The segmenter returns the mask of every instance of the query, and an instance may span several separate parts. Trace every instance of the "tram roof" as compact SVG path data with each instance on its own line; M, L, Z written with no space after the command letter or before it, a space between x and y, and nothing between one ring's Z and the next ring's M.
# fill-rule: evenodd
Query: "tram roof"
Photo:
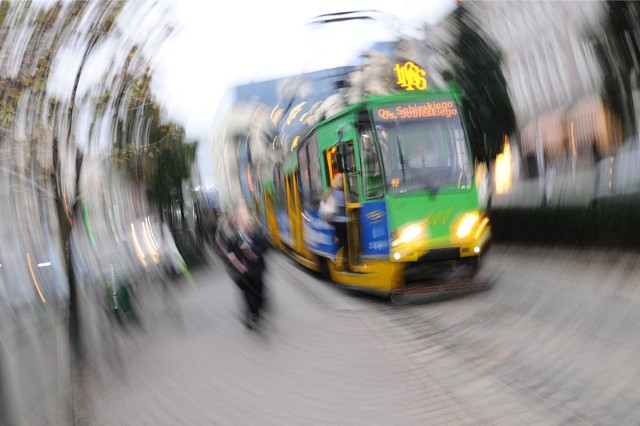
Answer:
M432 87L427 90L411 92L401 91L383 94L369 95L364 96L360 101L346 105L337 112L333 114L321 117L316 120L302 120L306 116L312 116L319 108L319 104L327 100L326 98L313 102L316 97L298 100L300 109L294 113L301 119L290 120L284 115L278 124L278 132L284 145L289 146L295 138L303 140L315 129L364 109L371 109L379 105L397 102L405 102L445 99L452 99L459 103L464 96L453 82L444 87Z
M356 66L345 66L328 69L324 69L306 73L239 85L234 87L234 102L256 102L264 104L271 108L282 102L286 102L304 97L294 93L298 90L303 90L302 84L307 84L312 94L316 94L319 97L326 97L333 93L336 93L348 78L349 73L355 70Z

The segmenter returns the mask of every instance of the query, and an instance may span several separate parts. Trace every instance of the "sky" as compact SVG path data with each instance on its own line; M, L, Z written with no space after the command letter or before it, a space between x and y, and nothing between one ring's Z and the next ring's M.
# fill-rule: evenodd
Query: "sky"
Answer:
M401 33L407 36L416 36L417 28L424 22L435 23L454 8L454 0L324 0L320 2L294 2L279 0L267 2L235 0L224 4L199 0L179 0L171 3L175 10L176 29L155 56L155 87L159 100L166 106L169 117L185 126L189 138L204 140L210 137L217 111L227 89L236 85L351 64L360 52L374 41L393 40ZM319 25L308 24L313 18L321 14L354 10L376 10L374 21L356 21Z

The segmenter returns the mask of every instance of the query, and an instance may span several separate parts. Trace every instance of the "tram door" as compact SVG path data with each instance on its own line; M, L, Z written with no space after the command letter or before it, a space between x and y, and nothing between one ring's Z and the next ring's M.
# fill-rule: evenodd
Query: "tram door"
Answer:
M275 195L272 188L265 191L265 205L266 225L268 232L271 237L272 241L276 246L280 247L280 240L278 231L276 211Z
M358 183L358 176L359 176L355 151L353 141L348 141L343 146L342 152L345 184L346 210L347 220L349 253L348 254L350 265L362 265L361 250L360 225L360 213L361 203L359 202Z
M302 236L301 223L300 204L298 184L298 172L294 171L288 180L289 186L289 209L291 225L291 237L290 239L293 250L299 253L302 247Z

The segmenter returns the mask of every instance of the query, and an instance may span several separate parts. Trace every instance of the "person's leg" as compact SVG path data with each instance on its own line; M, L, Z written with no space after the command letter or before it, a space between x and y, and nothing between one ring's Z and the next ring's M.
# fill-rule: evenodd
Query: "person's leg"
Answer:
M263 304L263 289L264 285L261 273L260 275L252 279L252 314L254 315L254 319L258 320L257 319L260 315Z
M255 325L259 317L263 302L263 281L261 276L255 276L247 280L248 284L247 299L252 321Z
M251 326L250 319L251 321L250 285L245 275L238 278L237 284L242 294L242 319L247 327Z
M339 256L340 248L342 249L341 258L342 256L341 269L346 269L347 267L348 252L347 243L347 227L346 223L342 222L337 222L335 226L336 234L338 239L339 249L335 256Z

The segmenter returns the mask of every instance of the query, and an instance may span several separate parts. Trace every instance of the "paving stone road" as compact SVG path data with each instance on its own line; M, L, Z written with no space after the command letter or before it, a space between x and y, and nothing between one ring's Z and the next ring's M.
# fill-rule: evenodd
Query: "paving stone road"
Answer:
M640 414L634 414L640 398L634 384L640 376L637 365L640 342L616 334L639 315L631 312L636 305L638 291L630 290L612 302L626 321L608 323L604 317L610 305L600 306L598 294L607 296L597 282L605 279L631 290L640 270L630 257L625 265L613 264L610 272L601 267L612 259L593 256L579 272L559 255L500 247L487 262L496 279L494 287L486 292L433 304L398 306L344 292L302 271L278 253L270 256L268 282L271 306L260 331L247 330L239 320L239 294L219 263L194 272L195 288L180 280L184 289L175 292L175 303L147 302L142 330L117 337L117 355L106 362L76 371L74 391L75 424L84 425L159 425L330 424L334 425L541 424L638 424ZM570 297L576 285L592 296ZM576 279L576 274L588 274L592 280ZM625 370L621 363L636 362Z

